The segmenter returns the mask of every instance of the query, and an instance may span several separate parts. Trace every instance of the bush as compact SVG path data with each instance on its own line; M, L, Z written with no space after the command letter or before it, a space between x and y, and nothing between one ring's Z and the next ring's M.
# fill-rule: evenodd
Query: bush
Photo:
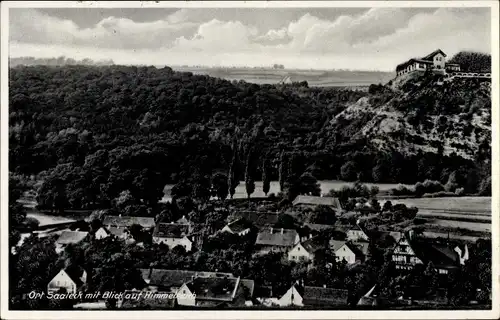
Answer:
M391 189L390 192L391 195L399 196L406 195L415 195L415 190L413 189L411 189L403 185L398 185L398 187L396 188Z
M434 193L444 191L444 187L439 181L429 180L425 180L424 183L418 182L415 186L415 195L420 198L423 194L428 193Z
M426 193L421 196L424 198L431 198L448 197L453 197L457 195L455 192L439 191L441 192L430 193Z

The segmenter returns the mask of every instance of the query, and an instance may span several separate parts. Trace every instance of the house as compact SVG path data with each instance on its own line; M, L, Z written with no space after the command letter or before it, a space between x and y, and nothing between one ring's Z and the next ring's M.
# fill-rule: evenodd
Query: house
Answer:
M75 293L86 283L87 279L87 274L85 270L78 266L75 265L62 269L54 276L47 286L47 292L50 293L62 292L67 293Z
M222 232L226 232L240 236L243 236L247 234L251 231L252 224L244 218L240 218L227 224L221 231Z
M339 199L332 197L321 197L315 196L299 195L294 199L293 204L295 206L307 207L312 208L316 207L320 205L327 206L333 209L336 213L336 215L341 215L342 207Z
M100 227L95 233L94 237L99 240L101 239L108 238L106 237L113 235L104 227Z
M297 243L288 253L288 261L310 261L314 260L315 251L322 247L324 247L322 243L315 238L311 238L303 242Z
M357 241L369 241L369 237L368 236L362 229L357 222L353 227L349 228L346 233L347 235L347 240L356 242Z
M392 255L392 260L394 263L396 269L405 270L409 270L413 269L415 265L424 263L422 261L416 254L409 242L408 237L402 235L399 240L394 249Z
M260 254L265 254L271 251L285 252L289 250L296 244L300 241L300 237L296 230L286 229L276 229L271 227L262 230L258 233L257 238L255 244L257 249Z
M88 233L89 232L77 231L63 231L58 238L55 243L56 245L56 252L59 253L63 251L65 247L69 244L76 244L80 242L87 237Z
M342 241L330 239L329 244L330 248L335 255L337 261L344 261L348 264L352 264L363 261L364 257L361 251L352 243L347 241Z
M183 270L176 270L160 269L151 268L147 269L140 269L144 280L148 285L148 291L159 291L176 293L183 284L197 277L234 277L234 275L230 273Z
M136 224L141 226L145 229L149 229L154 227L155 223L154 218L150 217L146 217L124 216L114 216L106 215L102 224L108 229L112 227L119 228L129 228L133 225Z
M463 251L459 246L452 248L446 243L432 242L422 238L414 239L411 230L407 235L403 235L393 250L392 259L395 263L396 269L403 270L412 270L416 265L421 264L427 265L431 262L439 274L445 275L458 269L461 264L465 264L468 259L468 249L465 247Z
M323 307L343 306L347 305L348 295L348 290L323 287L303 286L299 284L295 284L278 300L278 304L283 307L286 306L300 306Z
M457 64L450 64L445 62L446 57L447 55L441 50L439 49L434 51L426 56L421 58L413 58L403 63L399 64L396 68L396 72L397 76L399 76L416 71L424 71L429 70L441 72L446 72L446 70L453 71L453 72L460 71L460 66Z
M190 225L191 223L184 215L179 219L174 223L180 224L183 224Z
M163 243L171 249L179 245L185 248L186 252L191 251L193 243L188 236L190 229L190 225L183 224L167 223L158 223L155 228L153 234L153 243L159 244Z
M183 284L177 293L177 303L181 306L185 306L211 308L231 307L246 306L245 302L249 299L247 287L242 284L240 277L197 277Z

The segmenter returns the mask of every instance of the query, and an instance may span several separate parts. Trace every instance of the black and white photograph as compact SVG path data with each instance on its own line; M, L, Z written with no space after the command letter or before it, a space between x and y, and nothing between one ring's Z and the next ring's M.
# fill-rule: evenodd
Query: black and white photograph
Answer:
M224 311L239 311L237 319L275 317L308 319L313 311L324 311L323 317L375 318L388 311L400 311L388 317L408 318L407 311L417 311L426 319L445 311L457 320L474 311L483 318L498 318L498 231L498 75L498 3L493 1L392 3L355 1L291 2L102 2L24 3L2 2L2 194L2 319L54 317L64 313L69 318L146 317L153 311L161 311L158 317L224 317Z

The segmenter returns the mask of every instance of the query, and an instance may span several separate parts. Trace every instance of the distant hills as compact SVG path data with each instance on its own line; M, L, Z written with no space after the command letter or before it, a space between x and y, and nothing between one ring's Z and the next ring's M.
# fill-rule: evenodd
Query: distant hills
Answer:
M379 83L385 84L396 76L393 72L371 71L337 70L311 70L289 69L261 68L216 67L212 68L208 67L188 67L184 66L174 67L172 69L182 72L192 72L193 74L206 75L213 77L226 79L231 81L235 80L238 81L242 80L249 83L264 84L277 84L288 76L294 82L300 82L307 81L308 85L312 87L368 87L370 84Z
M9 67L24 66L44 65L49 66L55 66L78 65L103 66L108 65L114 65L113 59L96 61L87 58L82 60L77 60L70 58L63 57L53 58L45 58L23 57L19 57L17 58L9 58Z

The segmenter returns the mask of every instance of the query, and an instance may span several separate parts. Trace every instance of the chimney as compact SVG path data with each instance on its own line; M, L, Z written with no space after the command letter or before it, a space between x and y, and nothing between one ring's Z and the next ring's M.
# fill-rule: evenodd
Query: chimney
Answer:
M309 239L310 239L314 236L312 234L309 234Z
M273 232L273 228L271 226L270 231L271 235Z
M414 232L413 230L409 230L408 234L409 238L409 240L413 240L413 236Z
M284 229L282 227L281 229L281 234L285 233L284 232Z
M119 217L122 217L121 213L120 212Z
M324 283L323 288L327 288L326 283L325 285Z

